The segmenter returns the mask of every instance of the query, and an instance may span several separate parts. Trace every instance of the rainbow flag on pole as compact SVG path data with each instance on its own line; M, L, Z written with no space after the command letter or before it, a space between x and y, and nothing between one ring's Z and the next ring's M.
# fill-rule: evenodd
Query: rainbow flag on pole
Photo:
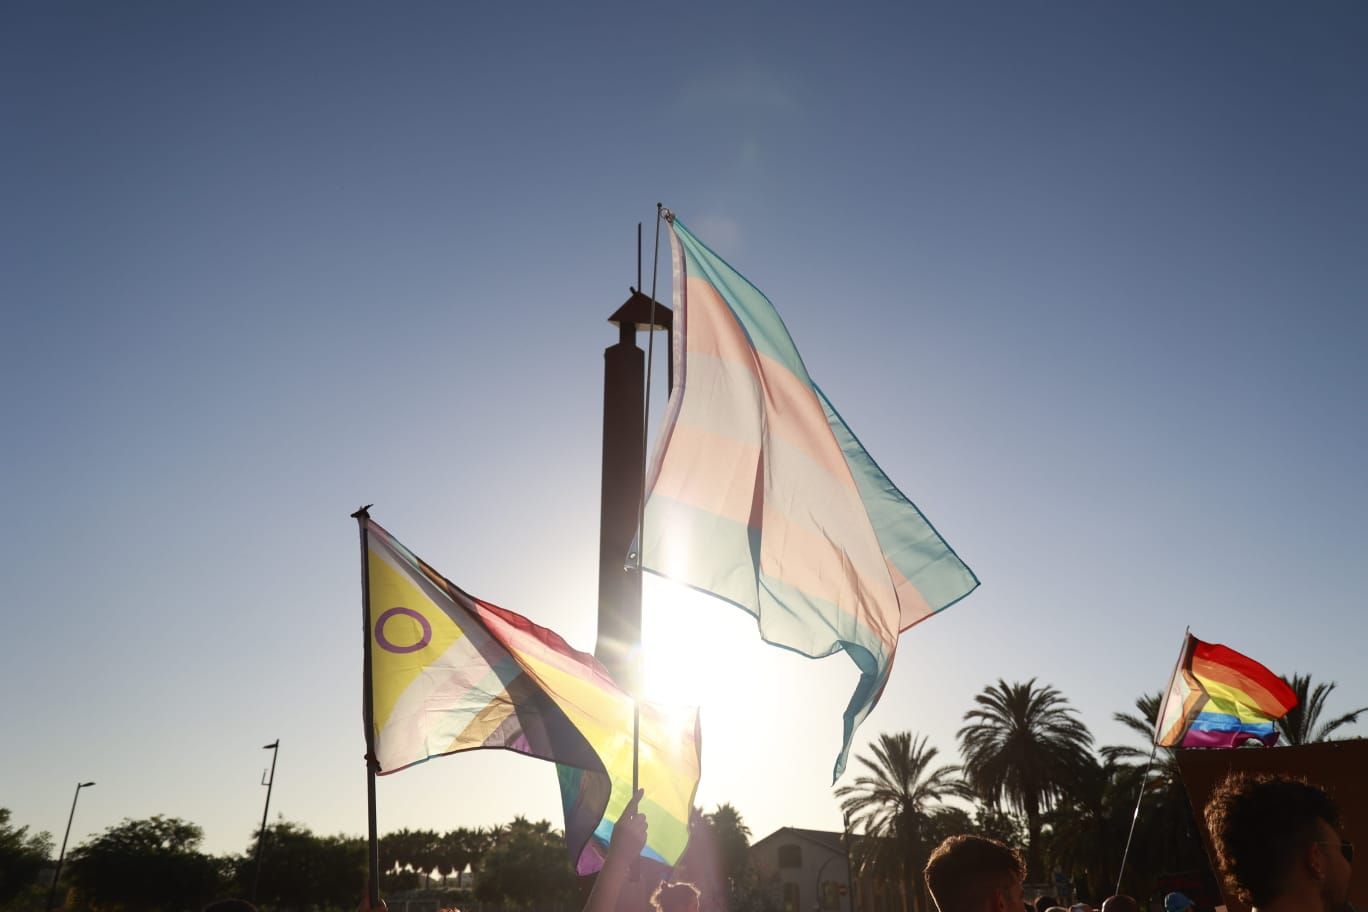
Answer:
M855 729L874 707L888 680L900 632L961 599L978 585L978 580L911 501L883 473L809 375L783 323L770 301L751 283L697 239L678 219L667 215L671 228L674 307L674 387L651 468L641 551L642 567L733 603L756 617L762 639L815 658L844 650L862 674L847 709L834 778L842 773Z
M363 516L370 613L366 634L370 639L373 749L383 775L438 756L474 749L507 749L559 763L566 838L574 865L582 875L599 870L615 822L632 794L633 700L614 683L597 659L571 648L561 637L521 616L468 595L428 566L370 518ZM686 847L690 811L700 774L698 713L694 708L676 712L643 702L640 714L639 782L645 793L641 806L649 821L649 839L642 856L673 866Z
M1223 645L1203 642L1189 633L1158 715L1155 734L1156 744L1162 747L1231 748L1253 739L1271 747L1279 735L1274 724L1298 703L1296 695L1283 680L1261 664Z

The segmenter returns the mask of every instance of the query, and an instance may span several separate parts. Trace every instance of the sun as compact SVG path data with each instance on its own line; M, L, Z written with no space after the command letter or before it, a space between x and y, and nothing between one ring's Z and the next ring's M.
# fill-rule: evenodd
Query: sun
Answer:
M642 629L643 698L663 704L704 706L736 692L736 688L745 686L747 665L739 656L755 637L754 622L746 613L713 597L651 574L643 574ZM734 631L736 624L749 630Z

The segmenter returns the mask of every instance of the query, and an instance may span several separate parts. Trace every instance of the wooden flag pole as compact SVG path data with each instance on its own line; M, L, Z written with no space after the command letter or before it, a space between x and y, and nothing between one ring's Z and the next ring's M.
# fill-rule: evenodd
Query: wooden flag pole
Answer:
M372 660L370 621L367 523L369 504L350 515L357 520L360 538L363 629L363 719L366 747L368 831L368 903L371 910L379 910L379 867L376 810L375 778L378 765L374 751Z

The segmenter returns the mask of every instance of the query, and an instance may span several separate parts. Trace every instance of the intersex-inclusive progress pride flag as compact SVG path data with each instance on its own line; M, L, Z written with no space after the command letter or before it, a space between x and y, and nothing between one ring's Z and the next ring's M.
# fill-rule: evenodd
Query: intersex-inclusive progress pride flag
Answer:
M673 389L649 477L641 555L643 568L727 600L756 617L763 640L818 658L844 649L862 674L844 716L844 732L833 778L843 771L855 729L874 707L889 677L900 632L966 596L979 582L913 503L883 473L809 375L776 309L756 287L698 240L679 220L670 216L674 312Z
M1156 723L1155 742L1160 747L1232 748L1252 739L1271 747L1279 737L1274 723L1298 704L1296 694L1283 680L1260 663L1223 645L1203 642L1189 633L1169 687L1165 694Z
M470 596L433 570L371 519L364 517L370 614L368 624L371 660L373 747L381 775L391 773L436 756L482 748L508 749L558 763L570 858L582 875L599 869L616 821L631 796L633 753L633 703L592 656L574 650L556 634L516 614ZM671 865L677 862L687 843L689 815L700 774L698 715L694 707L674 713L652 703L640 704L639 784L646 791L640 807L649 820L649 840L641 855Z

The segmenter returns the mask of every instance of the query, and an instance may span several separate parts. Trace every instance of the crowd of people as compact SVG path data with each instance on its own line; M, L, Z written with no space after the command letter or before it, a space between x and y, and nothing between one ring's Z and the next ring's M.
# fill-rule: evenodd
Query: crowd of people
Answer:
M1237 774L1227 778L1214 791L1204 811L1219 871L1229 891L1255 912L1356 912L1348 900L1355 847L1343 836L1338 808L1327 792L1299 777ZM1142 912L1137 899L1126 895L1108 896L1097 911L1085 902L1066 907L1047 895L1026 903L1022 892L1027 870L1020 852L1004 843L977 835L958 835L945 839L932 853L922 873L937 912ZM622 891L647 840L648 820L638 807L644 792L637 791L617 821L603 866L582 912L616 912ZM652 912L699 912L700 891L691 883L662 882L651 898ZM1189 897L1175 891L1164 898L1164 912L1189 912L1195 904ZM212 904L205 912L255 912L252 906L237 899ZM357 912L387 912L383 900L374 908L364 899Z
M1231 893L1255 912L1354 912L1348 898L1353 866L1354 845L1343 837L1339 810L1327 792L1303 779L1286 776L1234 774L1219 784L1206 805L1205 816L1219 871ZM1084 902L1066 908L1047 895L1027 904L1023 896L1026 867L1018 851L1001 842L974 834L948 837L932 853L922 873L937 912L1098 912ZM639 809L640 791L632 798L616 825L603 868L583 912L614 912L633 863L647 840L648 822ZM690 884L663 883L651 899L654 912L699 912L699 891ZM1140 904L1131 896L1115 895L1103 900L1099 912L1141 912ZM1164 898L1164 912L1188 912L1195 903L1185 895L1175 891Z

